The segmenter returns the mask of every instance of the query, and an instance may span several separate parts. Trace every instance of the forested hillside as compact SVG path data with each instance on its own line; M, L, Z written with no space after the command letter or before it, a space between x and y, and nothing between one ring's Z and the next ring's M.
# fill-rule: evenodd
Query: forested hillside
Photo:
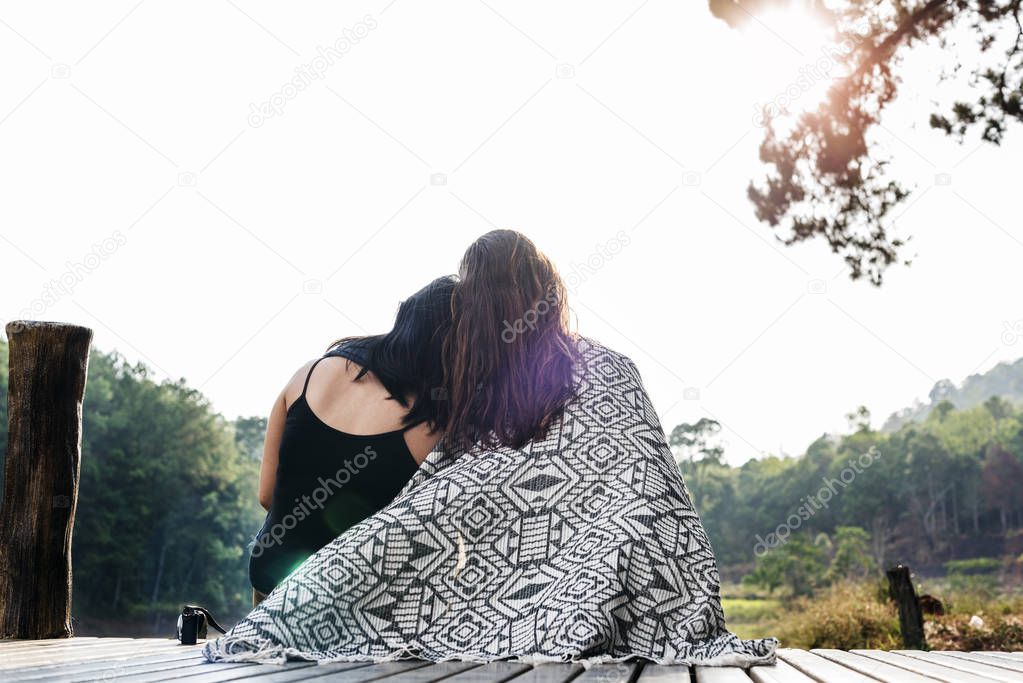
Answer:
M841 437L821 436L800 457L755 459L735 468L721 463L721 451L713 446L717 424L707 420L678 426L672 434L690 490L710 536L721 565L745 572L769 548L785 545L789 537L815 538L822 533L831 536L841 527L861 527L867 534L870 555L878 568L902 561L921 568L961 557L1019 555L1023 548L1023 412L1005 400L994 396L976 407L960 410L947 401L939 403L922 423L911 423L890 434L870 428L868 412L861 409L852 433Z
M999 396L1017 405L1023 405L1023 357L1013 363L1000 363L986 373L970 375L959 387L948 379L937 381L929 393L929 403L918 402L888 417L883 427L885 431L894 431L911 422L924 420L935 407L944 401L950 402L957 408L967 408L982 404L992 396Z

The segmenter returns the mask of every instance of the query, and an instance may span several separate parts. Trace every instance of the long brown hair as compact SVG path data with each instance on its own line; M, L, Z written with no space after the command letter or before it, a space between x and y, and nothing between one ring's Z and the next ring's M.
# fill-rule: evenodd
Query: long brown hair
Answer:
M488 448L504 444L519 449L532 440L544 437L573 394L573 365L577 356L574 337L569 330L569 314L564 283L550 260L526 236L511 230L495 230L480 237L467 250L461 262L461 279L452 298L453 317L451 331L445 341L445 382L450 403L447 437L454 445L468 447L477 442Z

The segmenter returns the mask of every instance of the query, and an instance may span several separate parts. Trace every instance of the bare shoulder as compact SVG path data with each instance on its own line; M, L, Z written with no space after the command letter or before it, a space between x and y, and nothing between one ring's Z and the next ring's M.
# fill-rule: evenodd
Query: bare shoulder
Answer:
M307 379L314 366L318 380L321 378L329 384L346 377L354 379L360 368L355 364L342 357L330 356L310 360L297 369L285 387L284 394L286 405L290 406L302 393Z
M305 380L316 361L315 359L309 361L297 369L293 374L286 385L282 393L284 398L285 405L288 407L300 396L304 385Z

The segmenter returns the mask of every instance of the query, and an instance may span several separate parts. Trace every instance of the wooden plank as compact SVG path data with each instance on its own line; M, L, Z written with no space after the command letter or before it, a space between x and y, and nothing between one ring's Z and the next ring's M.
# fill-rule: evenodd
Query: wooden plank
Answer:
M321 664L312 669L307 669L302 672L284 672L267 676L261 676L254 679L255 683L281 683L299 680L315 680L324 676L330 676L331 683L360 683L387 678L395 677L400 674L428 666L437 666L428 662L415 660L372 664L355 668L345 668L346 664ZM293 673L308 673L306 678L297 678L289 675Z
M138 641L130 639L113 639L109 641L98 641L83 643L68 644L61 646L35 646L24 649L19 649L3 652L3 661L7 662L19 658L35 658L51 656L57 656L68 653L81 654L87 654L99 652L132 651L148 650L158 647L170 647L176 645L176 641L162 641L148 640Z
M0 656L0 671L22 661L35 662L41 658L66 656L70 654L88 653L98 651L102 652L112 648L132 647L130 639L116 641L112 643L106 643L99 641L84 643L66 643L60 646L35 646L4 651Z
M943 666L972 674L1007 683L1023 683L1023 673L1012 671L987 664L930 652L910 651L896 651L897 654Z
M451 677L450 680L460 683L503 683L513 678L519 681L519 676L531 669L531 665L515 662L491 662L466 670Z
M141 671L134 670L130 667L115 667L105 672L99 679L103 681L109 681L141 683L147 681L152 682L197 677L203 674L211 673L210 664L204 663L197 663L193 660L186 660L182 662L177 662L175 666L162 668L152 665ZM216 665L222 675L234 669L259 667L252 663L226 663ZM95 674L91 674L77 680L96 680Z
M70 648L55 648L32 650L4 655L0 664L0 671L18 667L41 666L99 659L109 656L118 656L127 652L154 652L159 650L172 648L172 645L135 645L128 643L118 643L101 646Z
M188 683L222 683L230 681L242 681L254 683L260 683L268 679L284 681L306 680L319 674L319 666L314 662L303 662L295 661L280 665L271 664L242 663L234 667L226 667L219 664L201 664L198 668L200 673L189 675L187 679ZM368 666L364 663L346 663L334 667L334 672L352 669ZM114 678L113 682L118 683L122 680ZM177 673L171 670L172 675Z
M583 670L582 664L574 663L545 663L534 666L524 673L515 678L515 683L566 683L570 680L575 678L579 672ZM687 679L684 683L690 683Z
M51 639L39 641L4 641L0 653L6 654L31 650L58 647L79 647L101 645L110 642L131 642L135 639L127 638L76 638L69 639Z
M886 683L933 683L933 679L923 675L911 672L884 662L839 650L827 649L815 649L811 652L879 681Z
M178 680L187 677L188 682L212 683L222 681L240 680L244 683L290 683L296 681L318 680L329 676L329 681L341 683L360 683L394 676L411 670L432 666L429 662L417 661L403 661L378 664L358 662L319 664L308 662L290 662L284 665L262 664L203 664L183 670L168 672L173 676L166 678L141 678L145 681ZM133 677L111 679L116 683L140 683Z
M767 666L755 666L749 669L749 675L755 683L814 683L814 680L782 660L779 660L775 665Z
M43 661L37 661L32 667L36 669L59 667L73 664L77 661L88 662L106 658L112 661L167 652L177 652L198 651L184 648L179 645L157 645L125 643L106 647L91 647L72 650L54 650L20 653L15 657L10 657L10 662L16 662L19 669L28 665L20 664L30 657L34 661L39 657L44 657ZM6 663L9 659L4 655L0 655L1 660Z
M989 654L1018 661L1023 661L1023 652L1018 652L992 651L987 653Z
M148 665L155 668L172 668L184 665L185 659L197 663L202 657L195 651L187 651L183 650L156 654L146 654L142 653L116 661L105 660L23 669L14 669L8 674L22 681L72 680L82 676L101 679L101 673L113 666L121 666L126 669Z
M714 667L699 666L695 667L696 683L750 683L751 680L744 670L740 668L730 667Z
M0 638L0 648L10 645L44 645L47 643L63 643L80 640L99 640L99 636L76 636L73 638L38 638L34 639L12 638Z
M950 683L988 683L990 679L929 662L890 652L875 650L852 650L854 654L863 656L911 671L915 673Z
M778 649L778 657L814 680L829 683L872 683L876 680L811 652L793 649Z
M62 668L52 668L42 673L41 677L18 679L39 683L69 683L75 681L107 681L140 674L151 674L155 672L171 672L184 668L194 666L200 663L196 658L176 659L152 659L144 657L115 662L107 661L92 663L101 665L97 668L87 669L70 665L66 670ZM173 673L167 673L168 677L173 677Z
M358 679L338 679L331 674L331 681L341 680L345 683L382 678L386 678L388 683L409 683L409 676L418 672L416 678L421 680L436 681L442 679L446 683L450 680L462 683L498 683L511 680L515 683L564 683L583 669L580 664L558 663L542 664L535 667L515 662L497 662L483 665L477 664L452 662L436 664L424 662L397 662L389 664L374 665ZM391 673L387 671L380 672L379 667L389 667L394 665L419 666L414 671ZM444 664L470 664L471 666L448 676L449 670ZM300 680L287 678L269 680L263 677L254 678L252 683L278 683L278 680ZM312 676L320 676L319 670L307 672ZM322 665L316 669L322 669L333 665Z
M1023 672L1023 661L1019 661L1009 658L999 657L988 652L970 652L948 651L934 651L940 654L988 664L1010 670Z
M0 652L7 652L8 648L19 647L27 647L39 645L45 645L62 643L81 642L100 639L96 637L81 637L77 636L69 639L65 638L41 639L28 640L10 639L0 640Z
M577 678L573 679L572 683L628 683L636 678L640 666L638 662L619 662L594 665L583 671Z
M5 655L0 666L0 671L21 667L38 666L72 663L82 661L101 659L108 656L115 656L127 651L135 651L148 653L180 647L175 643L149 642L136 644L128 643L103 643L91 646L60 648L42 648Z
M251 667L239 671L245 677L238 679L241 683L290 683L299 681L322 680L345 680L338 678L344 671L367 669L374 665L369 662L339 663L303 666L296 666L296 662L290 662L285 665L252 665L258 669ZM216 674L209 674L210 678L200 677L187 679L189 683L194 680L209 683L214 681L233 680L225 678L211 678Z
M389 683L429 683L444 678L453 677L457 674L480 666L480 663L472 662L452 661L432 664L401 672L389 677Z
M648 664L643 667L637 683L691 683L691 668L686 665L666 665Z

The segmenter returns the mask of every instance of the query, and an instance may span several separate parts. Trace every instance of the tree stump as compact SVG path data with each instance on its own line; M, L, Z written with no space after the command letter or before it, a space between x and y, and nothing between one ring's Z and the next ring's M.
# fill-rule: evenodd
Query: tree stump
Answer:
M82 408L92 330L77 326L50 322L14 321L5 326L9 342L9 427L2 507L0 511L0 639L34 639L72 637L71 604L72 591L71 542L79 481Z
M902 565L897 565L886 572L889 583L889 594L891 598L898 605L900 628L903 642L905 649L922 650L926 649L922 612L912 582L909 568Z

